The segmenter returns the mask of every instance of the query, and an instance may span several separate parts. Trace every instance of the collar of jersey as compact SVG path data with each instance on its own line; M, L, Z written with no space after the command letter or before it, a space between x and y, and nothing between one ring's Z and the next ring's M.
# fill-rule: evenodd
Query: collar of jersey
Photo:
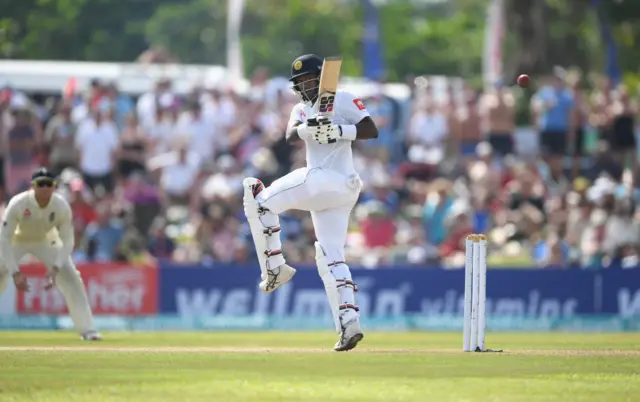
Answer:
M50 199L48 204L44 207L41 207L35 198L35 191L32 189L30 189L28 197L30 202L38 208L42 210L45 209L51 204L52 200L53 199Z

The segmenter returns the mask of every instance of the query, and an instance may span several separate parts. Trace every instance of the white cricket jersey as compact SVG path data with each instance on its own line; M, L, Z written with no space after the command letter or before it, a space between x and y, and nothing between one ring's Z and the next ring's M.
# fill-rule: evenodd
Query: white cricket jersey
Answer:
M41 243L46 246L61 247L57 261L51 261L55 266L60 267L65 263L73 251L74 243L74 234L72 222L72 213L69 203L58 193L54 192L48 205L43 208L38 205L33 190L28 190L13 197L6 207L0 232L0 258L4 264L12 273L18 270L17 262L12 254L12 244L37 244Z
M354 168L351 144L352 140L340 140L332 144L320 144L312 138L305 140L307 168L322 167L331 169L347 175L357 173ZM362 101L350 93L343 91L337 91L334 103L334 116L332 120L334 124L357 124L364 118L370 116ZM293 107L289 122L289 127L298 122L306 122L308 118L312 117L315 109L315 105L309 106L304 103L299 103Z

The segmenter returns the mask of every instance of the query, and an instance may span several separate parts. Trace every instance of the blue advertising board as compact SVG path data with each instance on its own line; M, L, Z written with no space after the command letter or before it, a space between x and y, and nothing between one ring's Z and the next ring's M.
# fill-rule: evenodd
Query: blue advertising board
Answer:
M95 317L97 327L104 330L331 330L333 326L323 286L315 267L299 267L293 281L270 295L258 291L259 271L258 266L216 265L212 267L161 263L151 294L157 313L134 316L101 314ZM528 269L489 269L487 273L487 327L491 331L640 331L640 269L622 269L616 268L596 271ZM368 330L411 330L460 331L462 327L464 270L404 266L381 269L352 269L353 278L360 288L355 298L361 309L363 327ZM0 313L0 329L70 329L73 325L68 317L57 315L17 315Z
M269 316L326 320L329 314L323 287L315 267L300 267L293 281L272 294L263 294L258 289L259 269L253 266L221 265L212 268L163 264L160 270L159 285L159 313L182 316L226 316L230 317ZM518 318L563 319L587 315L617 315L624 318L640 316L640 269L627 270L615 269L594 272L575 269L559 270L489 269L487 276L487 312L489 316ZM403 267L388 269L352 269L352 275L359 288L356 298L363 316L380 319L406 315L419 317L461 315L463 310L464 271Z

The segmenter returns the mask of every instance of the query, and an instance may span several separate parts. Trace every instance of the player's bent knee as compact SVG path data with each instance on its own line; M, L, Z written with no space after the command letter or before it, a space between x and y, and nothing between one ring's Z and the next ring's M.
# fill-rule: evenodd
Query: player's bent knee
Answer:
M245 190L245 196L250 194L254 198L264 189L264 185L259 179L251 177L243 179L243 186Z

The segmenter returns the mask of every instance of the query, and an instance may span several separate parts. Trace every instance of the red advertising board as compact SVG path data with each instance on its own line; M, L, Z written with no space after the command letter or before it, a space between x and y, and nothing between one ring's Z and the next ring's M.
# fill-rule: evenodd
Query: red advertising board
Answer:
M96 315L129 315L127 316L154 314L158 312L158 277L156 268L117 263L84 263L77 266L83 279L92 311ZM17 301L16 306L18 314L49 314L54 315L67 313L66 303L60 291L56 288L49 290L44 290L46 269L42 264L29 264L21 267L21 271L27 276L31 286L30 292L16 292Z

